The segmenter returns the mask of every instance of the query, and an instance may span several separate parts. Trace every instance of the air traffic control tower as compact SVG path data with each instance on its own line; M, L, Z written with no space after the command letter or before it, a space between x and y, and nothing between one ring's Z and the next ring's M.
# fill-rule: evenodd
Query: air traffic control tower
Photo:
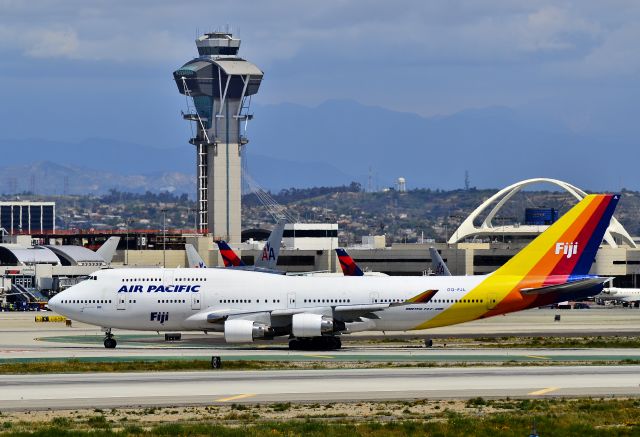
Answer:
M255 65L239 57L240 39L225 31L202 34L196 41L199 57L188 62L173 73L179 92L191 100L195 109L192 113L183 114L184 118L194 123L198 133L188 141L196 146L197 160L197 179L198 227L200 232L208 232L233 243L239 243L241 235L241 161L243 148L249 141L242 134L242 126L253 117L248 113L251 96L257 93L264 73Z

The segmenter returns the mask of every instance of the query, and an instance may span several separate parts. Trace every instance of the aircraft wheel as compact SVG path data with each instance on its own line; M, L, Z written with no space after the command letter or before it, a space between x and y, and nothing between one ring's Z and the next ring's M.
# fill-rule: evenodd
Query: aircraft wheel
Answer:
M332 348L338 350L336 349L341 349L341 339L338 337L331 337L332 339Z
M117 342L114 338L108 337L110 338L105 338L104 343L104 347L108 349L112 349L116 348Z
M301 348L301 341L297 339L293 339L289 341L289 349L294 350L300 350Z

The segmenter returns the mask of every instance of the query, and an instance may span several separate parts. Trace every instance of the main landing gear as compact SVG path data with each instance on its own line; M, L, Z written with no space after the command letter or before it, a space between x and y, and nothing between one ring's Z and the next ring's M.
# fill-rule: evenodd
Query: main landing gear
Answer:
M323 337L301 338L294 338L289 341L289 349L294 350L334 350L341 349L341 341L339 337L333 336L321 336Z
M104 347L108 349L112 349L116 348L117 342L114 337L112 333L110 328L109 328L105 330L105 332Z

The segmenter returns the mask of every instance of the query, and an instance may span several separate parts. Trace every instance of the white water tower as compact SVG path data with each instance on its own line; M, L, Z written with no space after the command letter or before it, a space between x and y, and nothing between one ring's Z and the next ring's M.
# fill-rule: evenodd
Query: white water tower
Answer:
M399 192L406 192L406 179L403 177L399 177L397 180L396 185L398 193Z

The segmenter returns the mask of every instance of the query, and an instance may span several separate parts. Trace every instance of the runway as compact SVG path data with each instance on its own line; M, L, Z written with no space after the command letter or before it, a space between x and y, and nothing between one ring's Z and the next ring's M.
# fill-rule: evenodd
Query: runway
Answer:
M534 349L470 348L432 349L424 348L370 347L347 347L337 351L290 351L286 347L254 348L227 348L219 347L214 349L162 348L128 348L116 349L69 347L64 350L20 349L8 349L0 350L0 363L20 362L61 361L71 359L90 362L181 360L210 360L211 356L219 356L224 360L297 362L306 361L337 362L363 362L378 363L393 362L397 363L406 362L451 364L466 363L539 363L550 362L570 363L603 362L640 361L640 350L607 348L593 349L560 349L538 348Z
M229 371L98 374L0 375L0 410L10 410L168 406L224 403L303 402L468 398L480 396L488 398L558 396L640 396L640 366L574 366L568 367L532 367L520 368L488 367L466 368L374 369L345 370L259 371L243 372Z
M88 361L177 360L209 360L213 354L224 360L239 360L351 362L379 362L382 369L341 369L341 365L326 370L230 371L135 373L0 375L0 410L18 410L80 408L114 408L128 406L163 406L242 402L323 402L427 398L440 399L483 397L588 396L640 396L640 366L544 366L547 362L583 364L640 360L640 350L636 348L576 348L566 349L544 348L496 348L474 347L474 342L467 341L466 346L439 343L433 348L421 347L421 343L389 343L390 339L432 338L517 335L611 336L620 334L631 336L640 333L640 310L601 308L593 310L562 312L562 322L553 321L557 310L532 310L455 326L420 332L352 335L345 338L343 350L327 352L289 351L284 342L260 342L236 346L223 344L220 334L183 333L183 342L166 343L163 334L117 331L118 349L104 350L100 328L77 323L70 327L53 323L34 323L34 313L0 314L0 363L75 359ZM426 368L383 368L386 362L438 363L454 367ZM469 367L458 367L465 363L476 363ZM518 363L536 365L520 368ZM513 366L502 366L505 362L517 364Z

